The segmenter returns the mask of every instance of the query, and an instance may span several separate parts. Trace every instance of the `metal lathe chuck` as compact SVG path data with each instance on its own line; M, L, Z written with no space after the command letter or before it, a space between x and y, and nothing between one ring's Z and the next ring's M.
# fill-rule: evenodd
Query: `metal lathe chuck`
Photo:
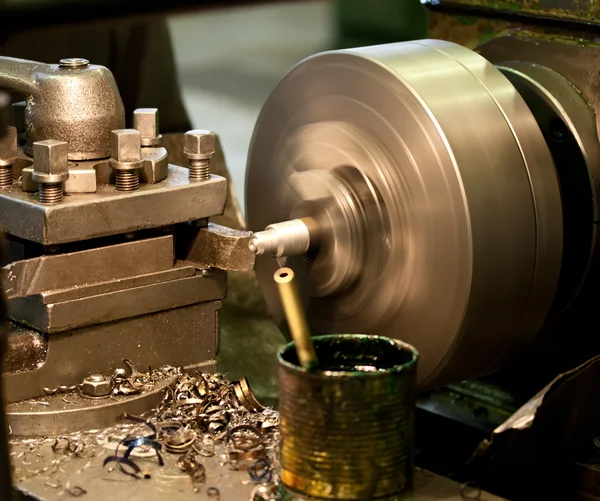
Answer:
M248 160L246 191L248 228L257 231L250 246L258 253L256 271L272 314L280 321L284 318L272 278L275 269L284 264L293 268L299 277L311 326L320 333L373 333L402 339L420 350L419 382L421 389L487 372L540 330L550 311L559 278L563 240L561 197L552 155L527 104L502 72L475 52L448 42L428 40L318 54L297 65L274 90L258 118Z

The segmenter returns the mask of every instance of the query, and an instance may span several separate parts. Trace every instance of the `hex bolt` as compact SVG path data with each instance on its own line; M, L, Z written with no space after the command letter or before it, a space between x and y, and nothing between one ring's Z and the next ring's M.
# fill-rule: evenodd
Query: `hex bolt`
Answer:
M67 154L68 152L68 144L67 142L50 139L33 143L33 153L34 161L32 177L33 181L39 183L39 201L44 204L54 204L62 201L64 193L64 183L69 177Z
M91 397L103 397L108 395L112 392L112 387L111 378L100 374L94 374L87 377L83 380L82 387L82 391L84 395Z
M134 128L140 132L141 136L141 147L157 147L161 145L162 141L162 136L159 132L159 114L157 108L140 108L135 110L133 115L134 121Z
M17 158L17 128L10 126L6 130L6 134L0 140L0 187L8 187L12 186L13 180L13 166L16 162Z
M184 155L188 158L189 174L189 180L202 181L210 179L210 167L211 159L215 156L216 148L216 141L215 136L212 132L205 130L190 130L184 136Z
M141 155L141 135L139 131L134 129L122 129L112 131L111 140L111 145L112 157L109 161L110 167L114 170L116 189L120 191L136 191L139 187L139 171L143 166L143 161Z

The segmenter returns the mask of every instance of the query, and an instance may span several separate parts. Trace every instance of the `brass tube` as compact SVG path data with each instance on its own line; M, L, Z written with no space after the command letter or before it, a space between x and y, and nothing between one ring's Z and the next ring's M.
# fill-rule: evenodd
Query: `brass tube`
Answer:
M307 321L303 309L300 297L294 280L295 275L292 269L288 268L281 268L274 274L274 279L277 284L281 300L287 320L289 328L293 338L300 363L302 367L308 370L314 370L318 368L318 362Z

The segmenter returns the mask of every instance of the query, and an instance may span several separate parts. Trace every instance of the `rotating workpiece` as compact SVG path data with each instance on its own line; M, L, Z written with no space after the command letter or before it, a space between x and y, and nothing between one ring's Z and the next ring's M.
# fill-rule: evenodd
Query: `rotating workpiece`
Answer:
M318 333L371 333L398 338L415 345L421 354L418 378L421 389L491 371L539 333L552 308L561 272L563 244L563 209L559 182L552 153L529 106L509 79L497 68L477 53L449 42L428 40L316 54L298 65L275 88L258 118L248 159L246 194L249 229L256 231L250 247L258 254L256 268L260 284L274 318L282 321L282 310L272 280L273 272L282 264L297 270L311 327Z

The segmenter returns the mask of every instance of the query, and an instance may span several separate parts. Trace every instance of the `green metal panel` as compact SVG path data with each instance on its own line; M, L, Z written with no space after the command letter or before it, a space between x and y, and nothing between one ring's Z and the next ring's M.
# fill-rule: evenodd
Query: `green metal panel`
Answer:
M562 21L573 21L596 24L600 24L600 6L598 0L425 0L425 3L436 9L444 9L458 14L463 9L469 9L475 15L482 15L491 16L501 14L505 16L524 15L536 18L550 19Z
M428 18L426 10L418 0L336 0L336 19L338 30L338 39L340 47L385 43L425 38L427 31Z

